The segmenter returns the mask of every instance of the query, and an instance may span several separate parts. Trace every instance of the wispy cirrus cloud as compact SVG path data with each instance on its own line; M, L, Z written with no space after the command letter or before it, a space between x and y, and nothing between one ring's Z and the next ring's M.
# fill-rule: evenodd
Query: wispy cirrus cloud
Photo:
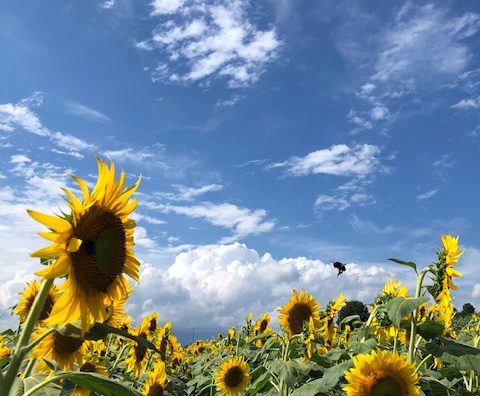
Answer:
M417 195L416 198L417 200L421 201L429 199L435 196L439 191L439 189L434 189Z
M174 213L184 215L189 217L202 219L213 225L225 228L232 230L233 235L221 239L219 243L229 243L243 239L251 235L256 235L271 231L274 227L277 221L267 219L267 211L263 209L251 209L238 206L230 203L222 203L203 202L189 206L170 205L150 203L143 203L149 209L157 209L164 213Z
M366 101L367 109L363 106L351 109L347 115L348 121L355 125L352 134L376 128L383 132L402 114L417 107L421 101L422 91L426 90L430 91L439 89L438 82L448 83L466 70L472 57L472 51L468 39L477 34L480 28L480 14L471 12L460 14L442 4L432 3L420 5L408 0L378 32L367 40L363 38L364 45L358 38L351 38L361 47L369 46L367 51L374 54L368 67L372 70L367 81L363 83L357 93L358 97ZM475 105L471 100L457 103L457 108ZM347 50L346 56L350 56Z
M241 0L208 2L204 0L182 1L169 1L157 0L152 3L152 16L161 18L162 22L153 30L151 38L135 43L138 49L150 51L160 48L164 59L151 71L153 80L175 83L210 82L212 78L226 79L230 87L246 86L256 82L269 63L276 59L281 42L275 29L259 29L249 19L247 13L250 3Z
M66 111L72 114L80 116L89 120L94 121L105 123L109 122L111 120L108 116L101 112L85 105L74 101L67 101L65 104Z
M155 196L157 197L174 201L192 201L196 198L206 193L220 191L225 187L222 185L214 183L202 185L198 187L189 187L179 184L175 184L171 185L178 191L174 192L164 192L156 193Z
M76 158L83 158L83 152L90 151L94 151L98 148L93 144L87 142L70 134L66 134L58 131L54 131L44 126L34 109L43 103L43 94L40 92L35 92L29 97L21 100L17 103L10 103L0 104L0 130L11 132L17 129L22 129L30 133L40 136L46 137L58 148L53 148L52 151L62 154L70 155Z

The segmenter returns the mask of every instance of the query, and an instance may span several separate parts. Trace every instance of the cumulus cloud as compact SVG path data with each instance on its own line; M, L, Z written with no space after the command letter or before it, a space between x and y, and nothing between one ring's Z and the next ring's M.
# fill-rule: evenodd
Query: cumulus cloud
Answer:
M261 30L252 24L247 15L249 3L241 0L208 2L204 0L185 1L179 0L172 1L156 0L152 3L152 15L161 18L162 22L153 32L151 37L136 44L137 48L151 51L158 48L167 55L167 60L157 66L152 73L153 80L184 83L200 81L204 82L213 77L226 78L230 87L246 86L256 81L263 72L267 64L273 61L281 44L274 29Z
M337 278L337 271L329 264L303 257L275 259L268 253L261 255L255 250L239 243L227 245L217 245L199 246L177 255L173 264L163 270L150 264L142 266L140 286L133 293L131 301L137 314L145 314L155 309L162 318L171 318L177 327L192 327L202 323L211 326L228 326L241 323L251 310L256 316L268 312L276 316L276 309L287 302L291 295L293 289L306 289L318 299L322 306L338 296L340 290L344 291L348 299L360 299L368 302L372 295L372 290L380 290L387 277L387 271L379 266L371 265L348 264L346 273Z
M273 164L268 167L273 168L285 168L285 173L290 176L304 176L310 174L327 174L341 176L358 176L367 175L376 172L380 168L379 155L381 151L378 146L366 144L351 146L340 144L312 152L302 157L295 156L283 162Z

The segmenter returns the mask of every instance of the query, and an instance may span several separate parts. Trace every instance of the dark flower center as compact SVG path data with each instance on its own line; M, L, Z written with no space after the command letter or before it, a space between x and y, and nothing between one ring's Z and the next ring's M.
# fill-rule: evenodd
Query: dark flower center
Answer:
M126 258L126 236L122 221L114 214L110 211L98 206L93 205L79 222L74 230L74 236L83 241L78 251L71 253L76 278L78 282L85 291L89 291L106 292L108 288L123 271Z
M90 372L94 373L96 372L96 368L93 364L86 362L88 363L84 363L80 368L80 371L83 372Z
M404 396L407 394L404 393L402 384L392 377L387 376L380 379L373 386L371 392L371 396Z
M55 353L62 357L67 357L78 350L83 344L84 340L76 338L65 336L55 331L54 349Z
M224 377L224 381L228 388L234 388L241 384L243 380L244 376L243 371L240 367L236 366L237 367L232 367L228 369Z
M153 384L155 385L151 386L147 395L148 396L162 396L164 395L163 388L162 386L158 384Z
M134 349L135 355L137 362L141 362L144 358L147 352L147 350L146 346L142 343L137 342L137 344ZM138 336L141 338L146 339L146 335L143 333L142 333Z
M268 321L266 319L262 320L262 321L260 325L260 331L263 333L266 329L268 325Z
M302 332L304 323L307 323L310 318L312 314L309 306L303 303L296 303L293 307L289 312L288 317L288 322L291 330L293 334L298 334Z

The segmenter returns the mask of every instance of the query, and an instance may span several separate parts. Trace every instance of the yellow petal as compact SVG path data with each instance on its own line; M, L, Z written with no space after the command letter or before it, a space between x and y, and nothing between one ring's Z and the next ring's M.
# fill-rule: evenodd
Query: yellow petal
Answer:
M82 240L74 237L73 236L70 240L67 250L69 252L77 252L79 249L82 243Z
M69 271L70 266L71 262L69 257L67 255L63 255L58 258L56 262L35 273L35 275L48 279L54 279L66 275Z
M61 245L56 244L52 244L52 245L46 247L38 250L35 252L30 254L31 257L44 258L52 258L57 257L66 251L65 250Z
M62 218L57 216L53 216L34 211L30 210L27 210L28 214L35 220L54 230L54 231L61 232L67 231L71 229L71 224L66 220Z

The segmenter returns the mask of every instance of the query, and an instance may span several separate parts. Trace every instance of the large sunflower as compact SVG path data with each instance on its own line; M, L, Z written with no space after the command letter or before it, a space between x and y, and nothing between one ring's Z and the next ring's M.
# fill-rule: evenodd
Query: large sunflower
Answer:
M39 292L40 288L39 284L35 279L35 281L27 283L27 287L20 293L20 300L16 307L15 307L14 311L19 317L20 323L23 323L26 319L29 313L35 299ZM41 325L49 316L51 312L54 305L58 298L58 291L55 285L52 285L47 296L43 307L41 311L37 322Z
M66 280L60 287L62 294L52 310L48 323L53 324L59 323L63 325L80 319L83 334L96 322L104 322L107 317L107 309L115 301L121 300L128 292L129 286L124 274L128 275L138 282L139 263L132 250L135 223L129 216L137 206L137 199L129 200L139 185L140 179L131 187L125 188L125 175L122 171L117 181L113 161L109 167L104 161L98 160L98 181L91 192L85 181L79 178L72 176L79 185L83 195L82 201L69 191L64 188L71 214L63 217L44 214L32 211L27 211L34 219L51 229L39 234L54 243L32 254L33 257L54 258L55 262L35 274L48 279L67 276Z
M144 387L143 395L148 396L163 396L164 394L165 385L167 384L167 377L165 365L164 361L159 361L154 364L153 372L148 373L148 379Z
M295 289L289 302L278 310L279 314L279 320L280 324L288 334L290 336L301 333L305 324L308 324L310 318L312 316L316 327L319 320L319 315L320 307L314 297L303 290L300 291L300 296Z
M30 355L30 358L35 358L39 360L35 370L36 372L41 371L48 374L51 370L43 360L44 359L54 360L63 371L71 371L75 363L76 364L81 365L82 357L86 352L88 348L89 342L82 339L66 336L56 331L53 331L40 341L40 343L34 347ZM49 329L44 328L37 330L32 337L35 339L43 335Z
M271 320L270 316L267 312L257 320L255 324L253 329L254 331L254 335L257 336L262 334L271 332L273 331L269 326ZM256 346L260 348L265 344L266 340L266 338L261 338L256 341Z
M249 367L242 357L233 357L221 364L215 376L215 382L217 390L224 396L236 396L243 392L248 385L250 380L249 375Z
M400 355L391 353L387 351L373 351L367 355L360 355L353 358L354 367L345 374L348 384L342 388L347 394L347 396L420 396L420 389L418 383L419 376L414 373L414 365L409 363Z

